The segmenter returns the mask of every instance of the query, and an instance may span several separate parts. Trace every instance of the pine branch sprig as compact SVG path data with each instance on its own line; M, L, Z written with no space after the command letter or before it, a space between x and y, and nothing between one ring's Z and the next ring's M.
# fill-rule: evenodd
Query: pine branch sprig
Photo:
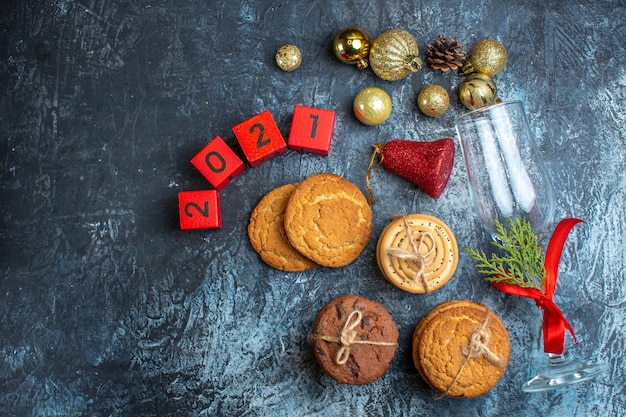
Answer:
M465 250L475 262L478 272L486 276L485 281L510 284L525 288L535 288L543 291L543 283L546 277L543 251L539 245L529 222L524 218L514 218L509 220L509 226L508 230L502 223L496 221L496 240L492 241L493 246L499 249L499 254L492 253L489 258L484 251L465 247Z

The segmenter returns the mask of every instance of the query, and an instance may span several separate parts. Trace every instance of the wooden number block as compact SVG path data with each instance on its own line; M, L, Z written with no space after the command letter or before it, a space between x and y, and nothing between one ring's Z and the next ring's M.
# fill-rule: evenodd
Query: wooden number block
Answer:
M223 140L220 136L216 136L213 140L208 143L201 151L192 158L191 162L202 174L216 190L221 190L245 169L245 164Z
M335 111L295 105L288 143L289 149L300 152L305 152L328 156L330 152L331 143L335 121Z
M200 190L196 191L185 191L178 194L179 206L180 228L183 230L200 229L208 229L221 228L222 226L219 192L215 190Z
M233 127L235 135L249 163L252 167L256 167L272 159L285 153L288 149L283 137L269 110L267 110Z

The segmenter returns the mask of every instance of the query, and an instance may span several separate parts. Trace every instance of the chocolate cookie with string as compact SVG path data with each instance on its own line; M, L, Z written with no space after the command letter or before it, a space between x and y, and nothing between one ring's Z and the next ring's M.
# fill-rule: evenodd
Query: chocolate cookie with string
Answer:
M507 330L495 313L487 306L466 300L454 300L439 304L420 320L413 334L413 358L416 369L428 385L440 396L467 398L477 397L486 393L496 385L503 375L508 364L510 353L510 344Z
M399 332L391 316L382 304L354 295L344 294L326 304L320 311L316 320L311 338L315 356L321 367L334 379L340 384L361 385L368 384L380 378L387 372L397 347Z
M456 270L458 259L458 249L455 237L449 227L442 221L436 217L424 214L408 214L397 216L384 228L378 240L376 252L378 266L387 280L398 288L411 293L421 294L429 293L443 286L453 275Z

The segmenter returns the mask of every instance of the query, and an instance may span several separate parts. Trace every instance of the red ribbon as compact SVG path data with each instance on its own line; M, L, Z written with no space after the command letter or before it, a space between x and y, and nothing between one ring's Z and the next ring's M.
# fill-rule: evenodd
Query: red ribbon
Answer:
M575 225L584 220L573 218L565 218L558 223L548 244L544 264L546 271L546 277L543 291L533 288L522 288L515 285L503 283L492 283L496 288L509 294L526 297L534 299L539 309L544 310L543 317L544 352L548 353L561 354L564 349L565 329L567 329L577 343L576 337L573 329L552 299L556 288L558 268L564 244L571 229Z

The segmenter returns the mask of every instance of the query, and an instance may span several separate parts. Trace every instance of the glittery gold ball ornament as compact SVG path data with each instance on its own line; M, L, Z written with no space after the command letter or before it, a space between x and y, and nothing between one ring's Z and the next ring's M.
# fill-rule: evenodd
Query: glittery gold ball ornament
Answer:
M293 71L299 67L302 61L302 57L301 53L299 49L296 45L289 44L280 47L276 53L275 57L278 67L284 71L289 72Z
M358 120L364 124L373 126L381 124L389 118L392 110L392 103L388 94L380 88L376 87L369 87L360 91L355 98L353 104L353 110Z
M372 43L370 49L369 61L372 69L377 76L383 80L392 81L403 79L412 73L420 70L422 66L422 61L419 57L419 52L417 43L410 33L404 30L395 29L386 31L377 37Z
M498 74L505 67L507 60L507 52L505 47L495 39L487 38L476 43L470 52L469 58L466 60L462 68L463 74L467 75L474 72L486 74L490 76Z
M419 93L417 99L417 104L420 111L424 114L430 117L435 117L440 116L445 113L449 105L449 96L446 90L442 86L436 85L430 85L423 88Z
M333 50L336 57L342 62L346 64L356 65L358 69L363 69L368 67L368 60L367 60L370 49L370 43L369 38L363 29L356 27L349 27L341 30L334 39L333 44Z
M473 110L490 105L496 102L497 98L497 89L495 84L489 75L481 73L473 73L467 76L459 88L459 96L460 100L467 109Z

